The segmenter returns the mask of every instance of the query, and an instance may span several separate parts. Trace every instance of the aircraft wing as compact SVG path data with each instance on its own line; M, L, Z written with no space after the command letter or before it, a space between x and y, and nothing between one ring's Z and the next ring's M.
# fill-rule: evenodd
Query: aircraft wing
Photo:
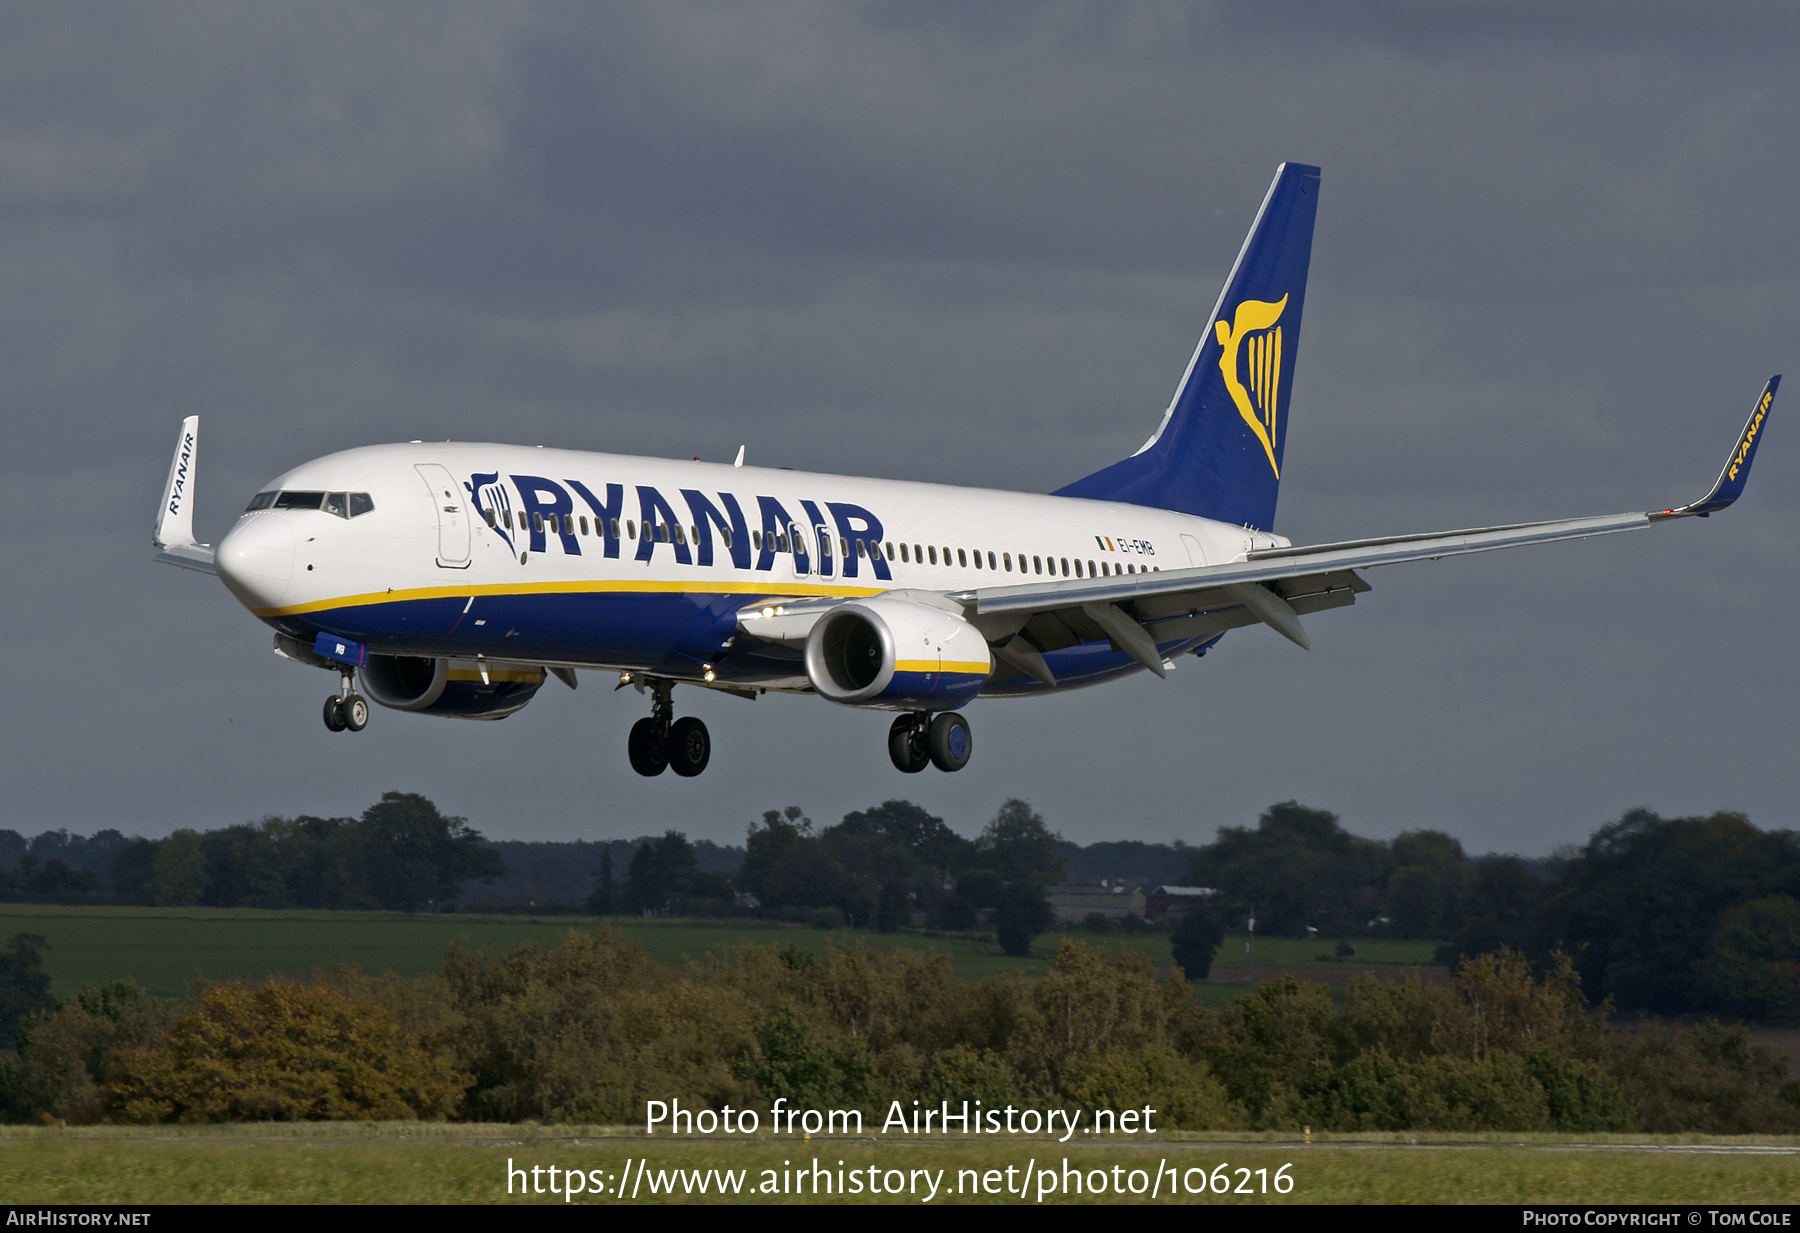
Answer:
M1012 624L995 618L1023 617L1015 635L994 639L995 656L1017 670L1055 684L1041 652L1107 639L1161 677L1168 669L1158 646L1212 635L1262 622L1304 648L1309 645L1299 617L1311 612L1348 605L1370 586L1355 571L1370 567L1637 530L1674 518L1709 515L1730 505L1742 493L1780 377L1766 384L1715 485L1704 497L1681 508L1263 550L1225 564L1096 578L980 588L949 593L971 616L990 628L1005 629Z

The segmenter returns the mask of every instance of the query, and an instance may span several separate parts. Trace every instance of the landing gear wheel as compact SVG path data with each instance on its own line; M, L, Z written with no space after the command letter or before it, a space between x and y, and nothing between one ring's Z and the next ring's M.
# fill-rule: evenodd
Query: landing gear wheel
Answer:
M941 712L932 719L929 730L928 743L930 760L942 771L951 772L962 769L967 763L972 753L972 733L966 720L957 712Z
M922 714L904 714L896 718L890 729L888 740L888 748L893 765L904 774L921 772L931 759L927 743L927 724Z
M352 732L359 732L365 728L370 714L367 700L360 694L353 693L340 701L339 713L345 727Z
M633 770L646 777L653 777L662 773L669 764L668 750L660 727L653 718L646 717L636 722L630 732L628 742L628 756Z
M689 716L677 720L670 728L666 746L668 766L678 775L685 777L697 777L706 767L710 757L710 738L707 728L700 719Z
M326 699L323 710L323 719L326 727L333 732L341 732L348 726L341 709L343 699L337 695L331 695Z

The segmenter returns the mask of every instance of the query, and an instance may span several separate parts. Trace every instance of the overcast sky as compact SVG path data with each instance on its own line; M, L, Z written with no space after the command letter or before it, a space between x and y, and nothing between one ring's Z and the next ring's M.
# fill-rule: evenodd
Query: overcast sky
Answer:
M913 799L973 835L1007 797L1025 797L1067 838L1206 841L1293 797L1372 837L1441 827L1474 851L1549 852L1640 804L1670 815L1738 809L1762 827L1795 828L1798 408L1779 399L1745 499L1726 514L1627 536L1376 570L1355 607L1310 617L1311 652L1250 628L1173 673L1047 699L973 703L976 756L963 773L897 774L884 753L888 718L806 698L675 695L712 727L714 760L699 780L636 777L623 748L644 701L594 673L499 723L452 723L379 710L361 736L328 734L318 718L329 677L273 657L268 632L213 579L152 563L148 532L180 418L202 416L196 530L215 541L263 481L311 457L373 442L454 437L727 461L741 443L760 464L1046 492L1133 451L1158 421L1276 164L1296 159L1325 169L1277 530L1301 542L1664 507L1704 493L1766 377L1792 367L1800 312L1798 8L1654 3L1038 5L87 4L0 6L0 385L8 517L3 827L158 834L294 813L357 813L387 788L422 792L493 837L572 840L663 831L737 843L761 810L796 803L821 823L894 796Z

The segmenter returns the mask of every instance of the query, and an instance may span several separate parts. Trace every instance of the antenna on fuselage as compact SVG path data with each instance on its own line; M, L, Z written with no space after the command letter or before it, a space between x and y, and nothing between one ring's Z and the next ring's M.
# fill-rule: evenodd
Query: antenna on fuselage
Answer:
M741 445L732 466L741 468L744 462L746 449L746 445Z

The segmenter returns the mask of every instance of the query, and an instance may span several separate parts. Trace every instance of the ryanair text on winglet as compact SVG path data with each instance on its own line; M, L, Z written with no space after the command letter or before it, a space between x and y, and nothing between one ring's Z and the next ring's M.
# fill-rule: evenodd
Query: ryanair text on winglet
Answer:
M1739 470L1753 446L1761 424L1772 402L1774 392L1770 391L1764 393L1727 470L1728 476L1735 481Z

